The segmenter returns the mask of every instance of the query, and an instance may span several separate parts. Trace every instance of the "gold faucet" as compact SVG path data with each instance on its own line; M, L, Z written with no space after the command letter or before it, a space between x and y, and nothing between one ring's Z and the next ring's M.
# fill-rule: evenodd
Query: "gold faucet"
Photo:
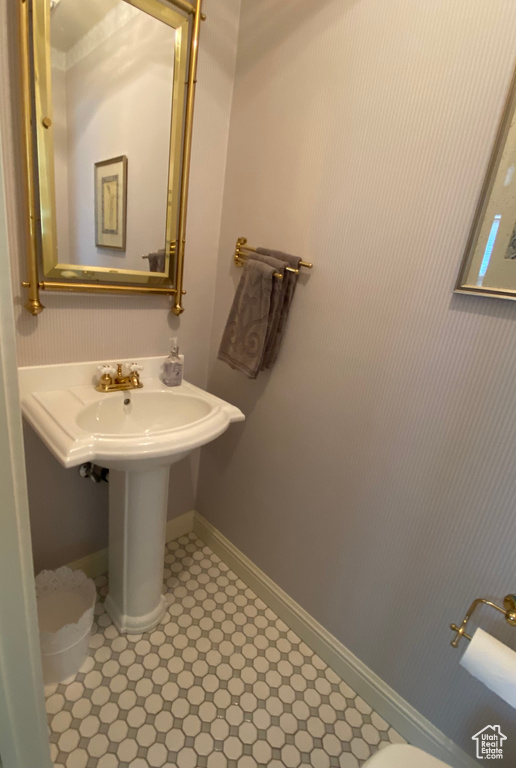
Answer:
M108 364L99 365L98 370L102 373L99 382L95 388L98 391L104 393L142 388L143 384L140 380L139 373L143 367L135 363L127 363L129 374L124 376L123 369L123 364L118 364L115 366Z

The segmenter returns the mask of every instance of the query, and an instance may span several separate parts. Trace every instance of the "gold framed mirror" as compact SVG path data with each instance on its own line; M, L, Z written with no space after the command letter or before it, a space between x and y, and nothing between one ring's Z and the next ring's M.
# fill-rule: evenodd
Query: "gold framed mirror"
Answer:
M188 184L198 46L202 0L18 0L20 7L25 146L29 216L28 301L25 307L34 315L41 313L40 291L79 291L169 294L174 297L173 313L181 314Z

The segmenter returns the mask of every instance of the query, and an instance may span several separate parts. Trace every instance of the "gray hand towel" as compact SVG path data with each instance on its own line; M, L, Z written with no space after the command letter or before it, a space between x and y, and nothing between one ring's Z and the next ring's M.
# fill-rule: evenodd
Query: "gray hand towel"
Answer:
M298 275L289 271L285 271L284 282L283 300L279 312L279 320L274 334L270 341L262 362L263 366L271 369L277 359L285 328L297 281ZM274 258L286 263L290 267L294 269L299 269L300 258L289 254L264 248L258 248L257 253Z
M256 378L260 370L266 343L273 283L274 267L260 261L248 259L245 264L223 334L218 354L218 358L252 379Z
M149 262L149 271L154 272L164 272L165 268L165 249L159 249L158 251L148 254L146 258L148 258Z
M268 325L267 334L261 366L261 370L264 370L274 347L276 337L283 310L287 282L285 279L285 268L288 263L277 258L257 252L249 254L248 258L257 260L267 264L274 268L275 272L283 275L283 279L275 278L273 282Z

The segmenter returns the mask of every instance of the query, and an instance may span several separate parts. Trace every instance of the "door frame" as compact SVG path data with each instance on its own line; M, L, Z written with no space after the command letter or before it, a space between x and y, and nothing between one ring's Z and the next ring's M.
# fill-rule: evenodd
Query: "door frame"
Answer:
M1 132L0 128L0 487L1 491L0 514L0 764L7 768L52 768L49 746L38 631L29 513L17 370L15 329L6 216L4 174L1 151Z

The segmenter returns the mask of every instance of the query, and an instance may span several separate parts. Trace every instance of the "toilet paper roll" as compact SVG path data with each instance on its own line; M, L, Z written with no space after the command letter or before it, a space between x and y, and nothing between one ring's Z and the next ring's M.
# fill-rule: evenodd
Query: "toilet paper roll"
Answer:
M461 659L460 663L467 671L514 708L516 708L516 652L481 629L477 629L474 635Z

